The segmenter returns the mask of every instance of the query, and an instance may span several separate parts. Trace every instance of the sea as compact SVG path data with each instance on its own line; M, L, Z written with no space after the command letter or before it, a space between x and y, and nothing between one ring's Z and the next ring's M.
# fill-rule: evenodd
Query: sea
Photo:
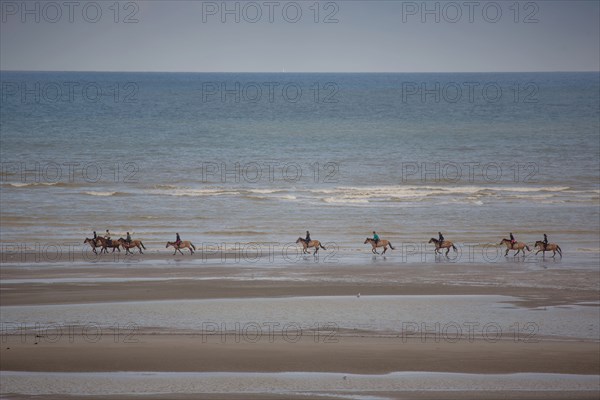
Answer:
M440 232L464 254L476 253L473 259L504 257L504 251L496 245L510 234L531 246L545 234L562 248L564 260L597 266L600 258L600 77L597 72L515 73L189 73L52 72L1 71L0 124L0 243L5 249L19 245L29 249L69 243L82 247L84 238L110 230L114 238L131 232L134 239L142 239L149 253L167 252L165 242L174 240L176 232L200 249L287 248L309 230L312 237L335 251L340 258L371 257L371 247L363 242L375 232L401 250L388 250L390 257L409 250L419 261L419 254L434 254L429 240Z

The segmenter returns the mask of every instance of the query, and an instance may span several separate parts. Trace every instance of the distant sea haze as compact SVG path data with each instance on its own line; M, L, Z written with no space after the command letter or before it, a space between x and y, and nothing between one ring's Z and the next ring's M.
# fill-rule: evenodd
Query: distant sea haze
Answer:
M519 240L532 244L546 233L551 241L558 241L566 254L598 258L600 237L599 134L600 87L598 73L344 74L255 74L2 72L0 120L1 142L1 244L22 243L34 249L35 243L82 242L84 238L109 229L118 236L130 231L152 249L160 249L179 232L183 238L198 243L292 243L309 229L313 238L337 244L341 252L370 252L363 242L374 230L394 243L425 243L440 231L454 243L497 244L512 231Z

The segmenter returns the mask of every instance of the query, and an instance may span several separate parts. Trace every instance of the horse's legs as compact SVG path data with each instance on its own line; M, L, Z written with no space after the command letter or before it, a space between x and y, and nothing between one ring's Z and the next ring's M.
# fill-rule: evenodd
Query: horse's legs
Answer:
M522 249L517 249L517 252L513 255L515 256L519 254L521 250Z
M450 247L448 247L446 252L445 254L447 257L450 250Z
M387 246L384 246L384 250L383 250L382 254L386 254L385 253L387 250Z

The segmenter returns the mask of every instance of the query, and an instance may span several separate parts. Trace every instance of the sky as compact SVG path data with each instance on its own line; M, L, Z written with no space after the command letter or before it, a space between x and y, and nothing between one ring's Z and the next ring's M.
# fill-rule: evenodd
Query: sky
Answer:
M600 1L470 1L277 1L273 0L245 1L12 1L0 0L0 70L89 71L238 72L410 72L600 71Z

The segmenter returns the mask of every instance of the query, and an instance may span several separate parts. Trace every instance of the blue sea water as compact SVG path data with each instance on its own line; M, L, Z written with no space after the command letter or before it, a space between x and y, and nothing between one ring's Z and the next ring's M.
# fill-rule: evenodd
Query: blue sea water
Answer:
M600 249L600 81L598 73L335 74L106 73L1 71L0 141L1 177L0 241L4 243L81 242L84 237L110 228L115 237L129 231L153 249L164 249L164 242L174 239L175 232L196 243L289 243L310 230L313 238L336 245L342 252L369 252L363 240L375 230L395 244L424 244L439 231L455 243L476 245L496 243L513 231L518 240L531 244L545 233L567 253L598 260Z

